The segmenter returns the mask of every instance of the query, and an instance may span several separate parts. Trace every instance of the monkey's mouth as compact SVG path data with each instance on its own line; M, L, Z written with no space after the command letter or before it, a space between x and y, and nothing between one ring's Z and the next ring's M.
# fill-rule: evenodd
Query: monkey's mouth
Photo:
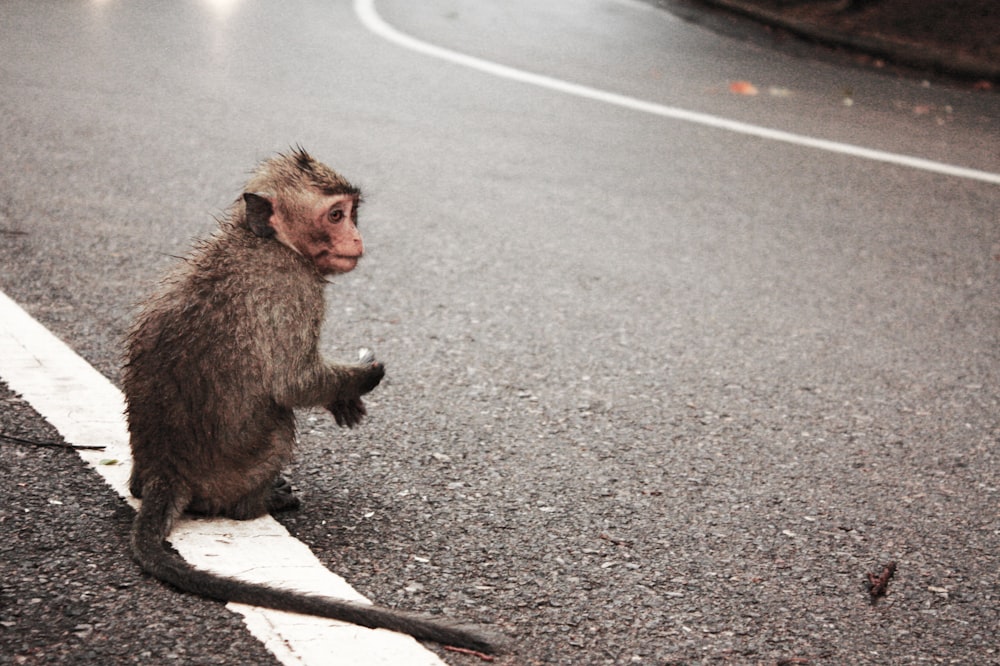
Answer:
M335 254L327 250L323 250L315 255L314 260L315 265L319 268L322 273L329 274L344 273L352 271L356 266L362 255L347 255Z
M343 260L345 261L350 260L355 262L361 258L361 254L344 255L340 254L334 254L329 251L324 249L313 256L314 261L332 260L337 261Z
M328 254L325 259L339 262L352 263L356 264L362 256L360 255L340 255Z

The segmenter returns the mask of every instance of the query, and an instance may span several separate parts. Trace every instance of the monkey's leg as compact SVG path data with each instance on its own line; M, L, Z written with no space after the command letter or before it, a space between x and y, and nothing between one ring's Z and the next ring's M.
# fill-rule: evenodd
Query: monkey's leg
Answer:
M194 498L187 507L187 512L196 515L214 516L219 515L238 520L250 520L269 513L294 510L300 508L301 502L292 490L291 484L279 475L272 481L267 482L259 488L245 495L235 502L225 505L203 498Z
M277 476L271 481L267 482L257 489L249 493L233 504L223 510L222 515L238 520L247 520L256 518L267 513L293 510L299 508L301 504L300 500L294 494L290 483L281 476Z
M272 507L272 499L276 492L275 486L282 480L276 474L262 479L255 487L234 498L199 496L193 497L186 508L187 512L195 515L216 516L222 516L238 520L250 520L268 514ZM284 504L288 505L295 499L289 487L286 492L286 496Z
M236 501L222 508L219 514L236 520L250 520L267 514L271 506L271 499L273 495L272 481L268 481L263 485L240 498Z
M143 485L136 468L134 466L130 476L129 485L129 490L132 496L138 499L142 499L142 489Z

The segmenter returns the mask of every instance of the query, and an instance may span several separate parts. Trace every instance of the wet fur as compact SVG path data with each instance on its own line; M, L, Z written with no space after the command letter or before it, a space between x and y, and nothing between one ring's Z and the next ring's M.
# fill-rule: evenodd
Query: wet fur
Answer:
M299 505L279 473L292 458L295 440L294 408L326 405L343 425L354 426L365 413L360 396L376 387L385 371L379 363L335 365L322 360L317 346L323 319L325 278L307 257L279 242L266 223L270 200L293 216L299 192L309 189L328 195L359 192L332 170L298 150L263 163L248 184L246 192L267 192L268 200L250 195L235 203L213 237L197 246L142 307L127 337L123 382L134 465L129 490L143 500L133 528L132 553L145 571L179 588L205 597L329 617L371 627L383 627L434 641L481 651L495 651L495 644L481 634L406 613L250 584L197 570L169 550L164 542L177 519L186 511L244 520Z

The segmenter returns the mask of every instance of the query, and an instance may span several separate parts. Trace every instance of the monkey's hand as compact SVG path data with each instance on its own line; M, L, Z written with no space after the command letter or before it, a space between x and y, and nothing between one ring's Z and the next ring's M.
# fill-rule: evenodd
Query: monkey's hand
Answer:
M359 394L363 395L371 391L378 386L385 374L385 366L380 362L372 362L361 365L361 370L362 374L359 384Z
M363 395L371 391L379 384L385 373L384 365L380 362L376 362L374 352L368 348L361 348L358 350L359 358L359 362L357 367L360 369L359 395Z
M363 417L368 413L360 397L346 400L336 400L326 407L333 415L336 422L339 426L352 428L360 423Z
M326 407L333 415L338 425L352 428L360 423L367 411L360 396L373 390L380 382L386 373L383 363L373 362L373 356L371 361L362 363L359 368L360 372L358 387L359 397L335 400Z

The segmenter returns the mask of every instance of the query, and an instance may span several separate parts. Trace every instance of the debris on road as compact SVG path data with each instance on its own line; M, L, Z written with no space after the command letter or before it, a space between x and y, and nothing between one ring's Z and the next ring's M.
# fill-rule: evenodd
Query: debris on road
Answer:
M882 573L878 576L868 572L868 586L872 604L876 603L877 599L886 595L889 580L893 577L896 571L897 565L895 561L891 561L883 567Z

